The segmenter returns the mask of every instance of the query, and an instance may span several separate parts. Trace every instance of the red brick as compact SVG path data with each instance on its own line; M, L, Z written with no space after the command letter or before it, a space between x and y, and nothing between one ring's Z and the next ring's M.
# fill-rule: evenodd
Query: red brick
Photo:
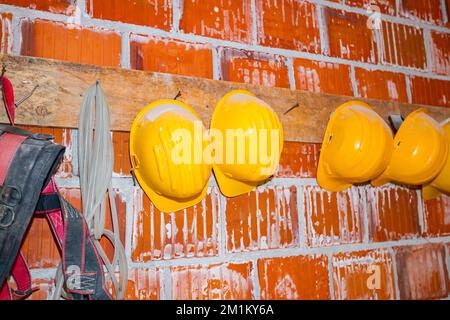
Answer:
M38 290L33 293L27 300L50 300L52 297L53 292L54 288L54 279L32 279L32 288L37 288Z
M228 81L248 83L258 85L262 85L268 87L281 87L290 88L288 69L285 62L285 58L280 56L235 49L229 48L220 48L219 50L221 69L220 79Z
M90 16L98 19L118 21L132 24L148 26L158 28L169 31L172 25L172 1L166 0L94 0L86 1L87 12Z
M192 33L203 36L227 40L250 43L252 38L251 26L252 27L251 0L236 1L228 0L211 0L207 1L195 0L182 1L182 10L180 24L180 30L186 33Z
M388 252L384 249L377 250L365 251L337 254L333 255L332 262L334 293L334 298L340 300L390 300L395 299L395 282L392 258Z
M31 269L46 268L53 268L57 267L61 259L61 255L49 225L45 217L34 217L26 234L22 245L21 250L28 264Z
M358 92L361 97L374 99L396 101L408 103L408 100L406 86L406 80L405 75L397 73L382 71L372 71L359 68L355 68L355 75Z
M445 75L450 75L450 54L449 50L450 46L450 35L446 33L431 32L431 47L432 67L432 71L435 73Z
M316 178L317 169L321 144L319 144L296 142L290 142L286 141L284 144L279 166L275 176L282 177Z
M218 254L218 224L220 208L221 204L217 188L210 188L206 197L202 202L195 206L175 213L163 213L156 209L141 189L136 188L133 201L134 207L131 245L132 255L132 260L138 262L179 258L215 256Z
M448 272L446 268L445 247L439 244L432 244L430 245L403 247L396 248L396 260L398 279L398 283L401 299L417 300L445 298L450 294Z
M82 212L82 202L81 193L79 188L59 188L59 190L61 194L65 199L66 200L80 212Z
M332 56L352 60L374 63L378 61L377 47L376 43L374 30L367 27L368 16L328 8L324 8L324 20L327 26L329 41L329 54Z
M103 31L99 29L90 29L77 26L42 20L26 20L22 22L22 43L21 54L24 55L55 59L79 63L93 64L103 66L120 66L121 42L121 38L118 33L110 31Z
M0 53L11 53L12 49L12 15L8 13L1 13L0 16Z
M113 172L121 176L130 176L131 164L129 154L129 148L130 132L116 132L118 131L112 133L112 138L114 149L114 167Z
M115 199L114 197L117 212L118 224L118 230L113 230L119 233L119 237L123 245L125 246L126 222L126 204L125 200L119 190L115 189L113 191L115 194ZM111 262L114 256L114 248L110 242L107 238L103 237L100 241L101 245ZM105 229L113 231L111 216L111 212L109 195L106 200L106 212Z
M438 24L442 24L443 20L441 8L442 0L419 0L421 1L413 0L400 0L400 9L399 11L401 16L409 18L415 20L422 20L433 23Z
M424 201L423 207L424 209L424 215L426 230L428 235L435 236L446 236L450 235L450 196L442 195L437 198L432 200Z
M423 30L415 27L384 21L381 24L382 40L381 59L384 64L402 66L420 69L426 69L426 53L423 32Z
M158 300L161 298L160 285L160 281L161 273L159 269L146 269L129 269L128 274L128 284L127 289L126 300Z
M292 247L298 245L298 225L297 202L296 197L297 191L295 187L261 187L255 191L238 197L227 199L226 209L227 241L228 250L231 252L281 248Z
M411 89L412 99L412 103L417 104L432 105L446 107L450 107L450 81L441 80L410 76Z
M206 44L195 43L152 37L148 37L137 35L131 35L131 65L133 69L176 74L198 77L209 78L213 78L212 61L212 53L210 45Z
M396 16L396 0L385 0L381 1L367 0L330 0L333 2L339 3L345 5L359 8L368 9L371 5L375 5L379 8L381 13L383 13Z
M73 149L73 143L71 139L72 135L72 129L62 128L36 127L37 126L18 126L26 130L35 133L53 135L55 143L65 146L66 148L62 161L57 170L56 175L58 177L64 178L71 177L78 174L73 169L73 157L76 156L76 150Z
M450 0L446 0L445 4L447 16L448 17L450 16ZM450 20L448 19L447 20L446 27L449 27L450 25Z
M253 298L253 286L251 276L253 269L253 265L250 261L249 263L227 263L212 265L185 266L175 267L171 268L172 278L172 291L173 299L188 300L248 300Z
M261 294L261 299L266 300L293 300L330 299L330 291L327 266L328 260L326 256L293 256L295 257L274 258L258 260L258 271Z
M367 206L369 221L369 235L371 240L378 242L393 240L398 240L408 238L415 238L419 236L421 232L419 221L418 200L416 191L412 189L390 186L367 189Z
M64 14L67 15L71 15L75 12L75 8L76 0L1 0L0 3L5 4L17 6L24 7L36 10L47 11L54 13Z
M331 193L324 190L317 186L306 186L302 188L303 198L303 209L306 221L307 245L314 247L362 242L363 236L363 206L361 191L357 188L353 188L337 193Z
M37 216L33 218L25 236L21 249L30 268L53 268L57 267L61 259L61 256L55 239L47 221L44 216ZM60 188L61 195L79 210L81 210L81 195L79 189Z
M315 53L320 53L320 37L316 6L308 2L301 0L256 0L257 24L258 44L265 46L272 47L282 48Z
M348 66L334 63L315 61L302 59L294 59L294 72L296 84L296 88L299 90L309 91L317 93L325 93L342 95L353 96L353 90L350 75L350 67Z

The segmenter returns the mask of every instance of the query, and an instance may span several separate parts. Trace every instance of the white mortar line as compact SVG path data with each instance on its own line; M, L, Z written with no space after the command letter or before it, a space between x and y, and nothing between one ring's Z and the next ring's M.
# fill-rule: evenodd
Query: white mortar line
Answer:
M394 299L396 300L400 300L400 292L398 278L398 273L396 259L396 254L392 247L386 249L390 253L392 261L393 277L394 277L395 295Z
M172 0L172 32L179 32L179 25L181 17L182 8L181 7L180 0L176 0Z
M228 243L226 225L226 208L227 202L226 197L221 194L223 193L219 193L219 206L220 204L218 215L218 219L217 223L219 224L219 228L217 237L218 247L218 255L221 256L225 256L227 253L227 247Z
M378 249L388 249L393 247L414 246L436 243L450 243L450 236L445 237L433 238L406 239L397 241L391 241L365 244L365 243L338 245L326 247L306 248L289 248L266 250L260 250L248 252L227 253L221 256L205 257L183 258L168 260L158 260L146 262L132 262L129 267L134 268L144 268L170 266L205 265L235 262L247 262L253 259L259 259L309 255L322 255L363 251Z
M256 5L255 0L251 0L251 8L252 26L252 43L256 45L258 42L257 20L258 18L256 10Z
M122 32L121 37L121 67L127 69L131 69L130 50L130 33L128 32Z
M363 242L365 243L369 243L370 241L369 219L370 219L369 214L369 210L367 201L367 193L364 188L360 188L361 201L363 208Z
M213 79L216 80L221 80L221 74L222 76L221 69L220 60L219 51L218 53L219 48L215 47L213 47L212 50L212 61L213 75Z
M445 24L448 23L448 16L447 9L449 9L446 4L446 0L441 0L441 12L443 20L444 25Z
M259 260L255 259L251 261L252 263L253 268L251 273L251 277L253 285L253 297L255 300L259 300L261 299L260 294L259 272L258 267L258 261Z
M11 22L12 32L12 40L13 42L12 47L12 51L11 53L15 55L20 55L22 47L22 41L21 18L14 15Z
M160 269L161 274L160 279L160 292L162 300L173 300L172 291L172 280L171 271L169 267L164 267L166 268Z
M431 49L432 40L431 37L431 33L429 29L428 28L424 28L426 29L423 29L423 34L425 51L426 59L426 70L429 70L427 71L432 72L433 68L433 60Z
M401 9L402 11L401 5L401 1L403 0L396 0L395 3L396 9L396 13L398 17L400 14Z
M329 44L328 27L326 21L324 21L323 11L323 7L321 5L317 5L316 10L317 10L317 14L319 29L320 37L321 49L321 53L325 55L329 54Z
M57 268L41 268L37 269L33 268L34 269L30 269L30 272L32 279L53 280L54 279L56 274Z
M72 165L72 174L75 176L79 176L79 171L78 152L78 129L70 129L70 140L72 144L72 157L71 161Z
M134 216L134 188L129 186L126 191L119 188L119 191L124 193L126 196L126 205L125 238L125 245L124 243L126 257L129 264L132 260L132 244Z
M301 187L302 186L318 186L317 180L314 178L279 177L275 177L265 184L264 183L264 187L287 186L285 185ZM112 181L113 187L119 189L132 187L134 186L132 177L125 176L113 176ZM71 177L67 178L57 177L56 181L59 187L66 188L79 188L79 177ZM213 176L212 176L209 182L209 187L217 187L217 184Z
M300 186L296 186L297 192L297 203L298 223L298 227L299 247L302 248L307 248L307 221L305 209L304 196L303 188Z
M428 232L428 228L426 223L425 222L424 207L423 209L422 195L421 190L416 190L417 197L418 215L418 221L420 229L420 234L422 237L424 233Z
M333 266L332 262L333 256L332 254L327 254L328 263L327 264L328 274L329 288L331 301L336 299L335 294L334 288L333 273Z
M80 1L76 1L75 11L74 14L67 20L71 23L79 25L82 25L83 16L85 15L86 7L86 5L85 0L78 0Z
M357 80L356 82L355 68L354 66L350 66L350 78L353 90L353 93L355 97L360 97L360 94L358 89Z
M286 57L285 59L285 63L287 67L288 71L288 76L291 90L296 90L295 71L294 67L293 58L289 57Z
M409 76L408 75L404 75L405 77L405 82L407 97L409 105L410 104L412 104L412 94L411 81Z
M77 0L76 3L76 7L79 8L79 12L81 13L81 16L88 16L87 9L86 1L91 1L89 0Z
M409 67L398 66L378 65L322 55L286 49L268 47L257 45L249 45L242 43L211 38L190 34L170 32L150 27L128 24L120 22L96 19L88 17L82 20L84 27L102 28L103 30L121 33L126 32L166 38L182 41L198 43L208 43L214 46L222 46L275 55L279 55L288 57L308 59L353 66L371 70L387 71L419 76L434 79L450 81L450 76L434 74L426 70L422 70ZM27 17L31 19L41 18L57 22L69 23L68 17L64 15L50 13L5 5L0 5L0 12L10 12L20 17ZM431 26L427 25L428 29L433 29ZM449 34L450 29L446 29Z

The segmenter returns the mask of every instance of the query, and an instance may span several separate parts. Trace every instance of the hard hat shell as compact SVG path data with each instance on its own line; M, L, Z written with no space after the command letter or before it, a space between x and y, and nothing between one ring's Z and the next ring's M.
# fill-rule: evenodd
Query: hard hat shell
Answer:
M159 211L172 212L192 206L201 201L206 194L209 180L212 170L212 166L203 162L203 134L205 129L200 119L191 107L182 102L174 100L159 100L149 105L140 111L133 123L130 135L130 156L135 175L144 191ZM196 125L201 127L199 132L195 131ZM178 148L185 151L177 153ZM176 158L177 154L181 158Z
M384 172L378 177L372 181L372 186L381 186L391 181L408 185L420 185L428 183L436 177L443 167L447 158L448 152L448 145L444 130L441 126L422 109L418 109L411 113L405 120L400 127L394 139L394 150L388 166Z
M436 178L427 185L423 185L422 192L423 199L428 200L438 197L442 193L446 193L444 194L450 195L450 151L445 164L445 165ZM443 128L446 136L448 145L450 146L450 118L445 122L441 124Z
M228 197L234 197L249 192L269 178L276 172L283 146L283 130L277 115L269 105L248 91L236 90L228 93L219 101L214 111L211 122L211 131L218 130L223 138L222 148L218 151L222 156L221 161L213 161L213 169L221 192ZM233 145L231 141L230 134L242 132L241 145L238 138L233 137ZM227 152L233 155L232 161L227 161ZM266 134L267 140L259 139ZM264 159L260 156L264 153Z
M323 188L329 191L334 192L345 190L355 184L364 183L379 175L386 169L392 153L393 145L393 134L386 122L367 104L359 101L350 101L338 107L331 116L327 126L320 153L317 176L318 184Z

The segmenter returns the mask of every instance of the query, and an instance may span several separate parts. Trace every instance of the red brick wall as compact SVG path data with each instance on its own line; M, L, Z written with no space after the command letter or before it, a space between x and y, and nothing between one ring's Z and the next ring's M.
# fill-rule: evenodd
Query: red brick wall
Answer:
M391 185L383 188L355 187L340 193L328 193L318 188L315 177L320 145L288 142L285 146L279 170L272 182L238 198L225 199L212 182L207 196L199 205L176 213L162 213L155 208L139 187L134 187L129 175L128 132L113 134L115 153L115 184L122 235L131 267L128 299L213 298L236 299L440 299L449 297L450 197L424 202L419 191ZM450 107L450 48L449 1L440 0L140 0L0 0L0 51L70 61L169 73L344 95ZM33 222L23 246L40 290L33 298L46 298L53 286L51 279L60 257L45 221L37 218ZM57 142L67 145L68 151L58 174L58 181L65 196L76 206L80 207L75 141L76 129L31 129L54 133ZM369 29L367 5L378 2L381 13L380 29Z

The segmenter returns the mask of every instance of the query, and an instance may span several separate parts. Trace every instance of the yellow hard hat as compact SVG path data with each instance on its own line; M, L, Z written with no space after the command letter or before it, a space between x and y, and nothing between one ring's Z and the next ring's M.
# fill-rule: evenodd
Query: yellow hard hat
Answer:
M441 126L422 109L418 109L411 113L405 120L400 127L394 139L394 150L389 164L386 170L378 177L372 181L372 186L380 186L391 181L408 185L420 185L425 184L433 180L439 173L443 167L447 158L448 152L448 145L444 130Z
M221 192L229 198L249 192L269 178L276 172L283 146L283 132L281 124L276 114L269 105L249 92L241 90L237 90L228 93L219 101L214 111L211 123L210 134L214 135L216 131L222 138L223 143L217 148L213 168Z
M338 107L332 115L328 123L321 150L319 160L317 177L318 183L322 188L332 192L341 191L350 187L354 184L364 183L381 174L388 165L393 150L393 134L386 122L367 104L357 101L350 101Z
M429 200L438 197L441 193L450 194L450 154L449 154L446 161L445 165L436 178L427 185L424 185L422 189L422 195L425 200ZM446 135L448 145L450 146L450 119L446 120L442 125Z
M172 212L192 206L200 202L206 194L209 180L212 170L212 166L203 162L203 135L205 128L196 114L188 105L176 100L159 100L149 105L139 112L132 126L130 136L130 156L135 175L141 186L152 202L162 212Z

